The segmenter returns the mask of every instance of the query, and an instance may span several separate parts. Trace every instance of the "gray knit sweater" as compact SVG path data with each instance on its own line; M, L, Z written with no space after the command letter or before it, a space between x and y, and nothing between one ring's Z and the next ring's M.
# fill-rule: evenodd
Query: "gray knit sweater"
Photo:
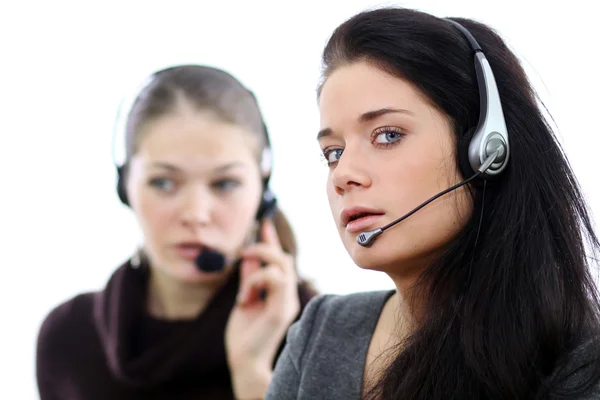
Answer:
M265 400L313 400L317 399L338 400L359 400L361 396L362 379L366 356L372 335L383 306L394 291L379 291L342 295L321 295L314 298L307 306L300 320L289 329L287 340L287 344L276 366L272 381ZM600 399L600 385L591 393L576 400L585 400ZM576 359L580 360L591 354L584 348L579 348ZM567 385L574 383L578 378L575 372Z

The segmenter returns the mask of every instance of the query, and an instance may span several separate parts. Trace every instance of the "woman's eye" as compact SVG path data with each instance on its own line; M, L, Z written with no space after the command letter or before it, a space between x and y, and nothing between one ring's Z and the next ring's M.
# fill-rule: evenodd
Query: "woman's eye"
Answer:
M228 191L240 186L240 182L236 180L230 179L225 179L217 181L212 185L219 190L224 191Z
M392 130L387 130L377 134L375 138L375 142L379 144L390 144L395 142L402 138L403 134L400 132Z
M343 152L343 149L332 149L330 150L326 150L323 154L324 157L328 165L331 165L339 160Z
M167 192L171 191L175 188L175 184L172 179L164 178L155 178L150 180L150 185L161 191Z

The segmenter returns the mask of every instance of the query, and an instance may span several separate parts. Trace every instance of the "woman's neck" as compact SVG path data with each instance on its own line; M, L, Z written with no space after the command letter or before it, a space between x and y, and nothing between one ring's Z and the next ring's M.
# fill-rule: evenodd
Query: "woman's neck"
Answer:
M363 386L366 391L381 378L382 374L389 366L390 355L396 353L399 349L406 337L411 334L414 327L410 309L401 291L397 289L395 293L388 299L382 309L377 323L372 335L367 354L365 368L363 376Z
M208 283L187 283L179 281L156 268L153 268L150 273L148 288L147 305L147 310L150 315L158 318L174 320L179 319L195 319L205 308L222 286L226 279Z
M396 290L396 311L401 313L404 317L409 319L413 325L419 321L424 315L424 307L426 306L427 284L421 278L423 273L435 260L439 256L435 253L418 262L403 262L402 266L395 269L389 268L386 273L394 283Z
M396 287L396 293L389 299L381 313L380 319L386 330L393 336L397 336L398 332L402 330L404 336L412 331L416 326L422 313L423 298L416 292L421 290L415 287L418 278L418 274L410 274L396 275L387 273L393 281Z
M388 300L381 311L379 324L381 331L386 338L391 340L396 345L404 339L415 328L414 324L415 322L411 307L408 303L407 299L401 291L397 290Z

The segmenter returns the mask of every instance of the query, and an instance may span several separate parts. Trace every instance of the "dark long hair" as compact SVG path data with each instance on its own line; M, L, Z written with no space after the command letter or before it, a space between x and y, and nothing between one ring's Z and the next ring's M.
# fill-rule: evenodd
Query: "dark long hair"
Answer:
M585 392L600 379L600 364L597 341L599 305L586 248L597 250L599 246L583 197L563 151L537 105L537 97L516 57L492 29L472 20L456 18L479 42L495 74L509 133L511 156L507 169L497 181L469 186L475 208L471 219L441 257L423 272L412 293L418 293L423 315L413 333L403 341L367 397L385 399L545 399ZM336 28L323 53L324 81L339 67L358 61L365 61L415 85L424 96L451 121L456 138L456 162L464 168L464 155L479 117L479 98L472 51L463 35L448 21L418 11L396 8L383 8L358 14ZM589 344L584 363L574 349L585 343Z

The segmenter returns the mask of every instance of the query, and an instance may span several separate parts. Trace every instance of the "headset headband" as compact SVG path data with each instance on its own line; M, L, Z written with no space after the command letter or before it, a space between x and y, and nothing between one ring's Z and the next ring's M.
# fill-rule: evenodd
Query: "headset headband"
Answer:
M506 167L510 155L509 138L499 93L491 67L479 44L470 32L458 22L448 19L467 39L474 53L474 60L480 97L480 111L478 124L469 145L468 158L471 167L475 172L481 167L485 160L499 148L501 152L491 165L481 176L487 178L499 175Z

